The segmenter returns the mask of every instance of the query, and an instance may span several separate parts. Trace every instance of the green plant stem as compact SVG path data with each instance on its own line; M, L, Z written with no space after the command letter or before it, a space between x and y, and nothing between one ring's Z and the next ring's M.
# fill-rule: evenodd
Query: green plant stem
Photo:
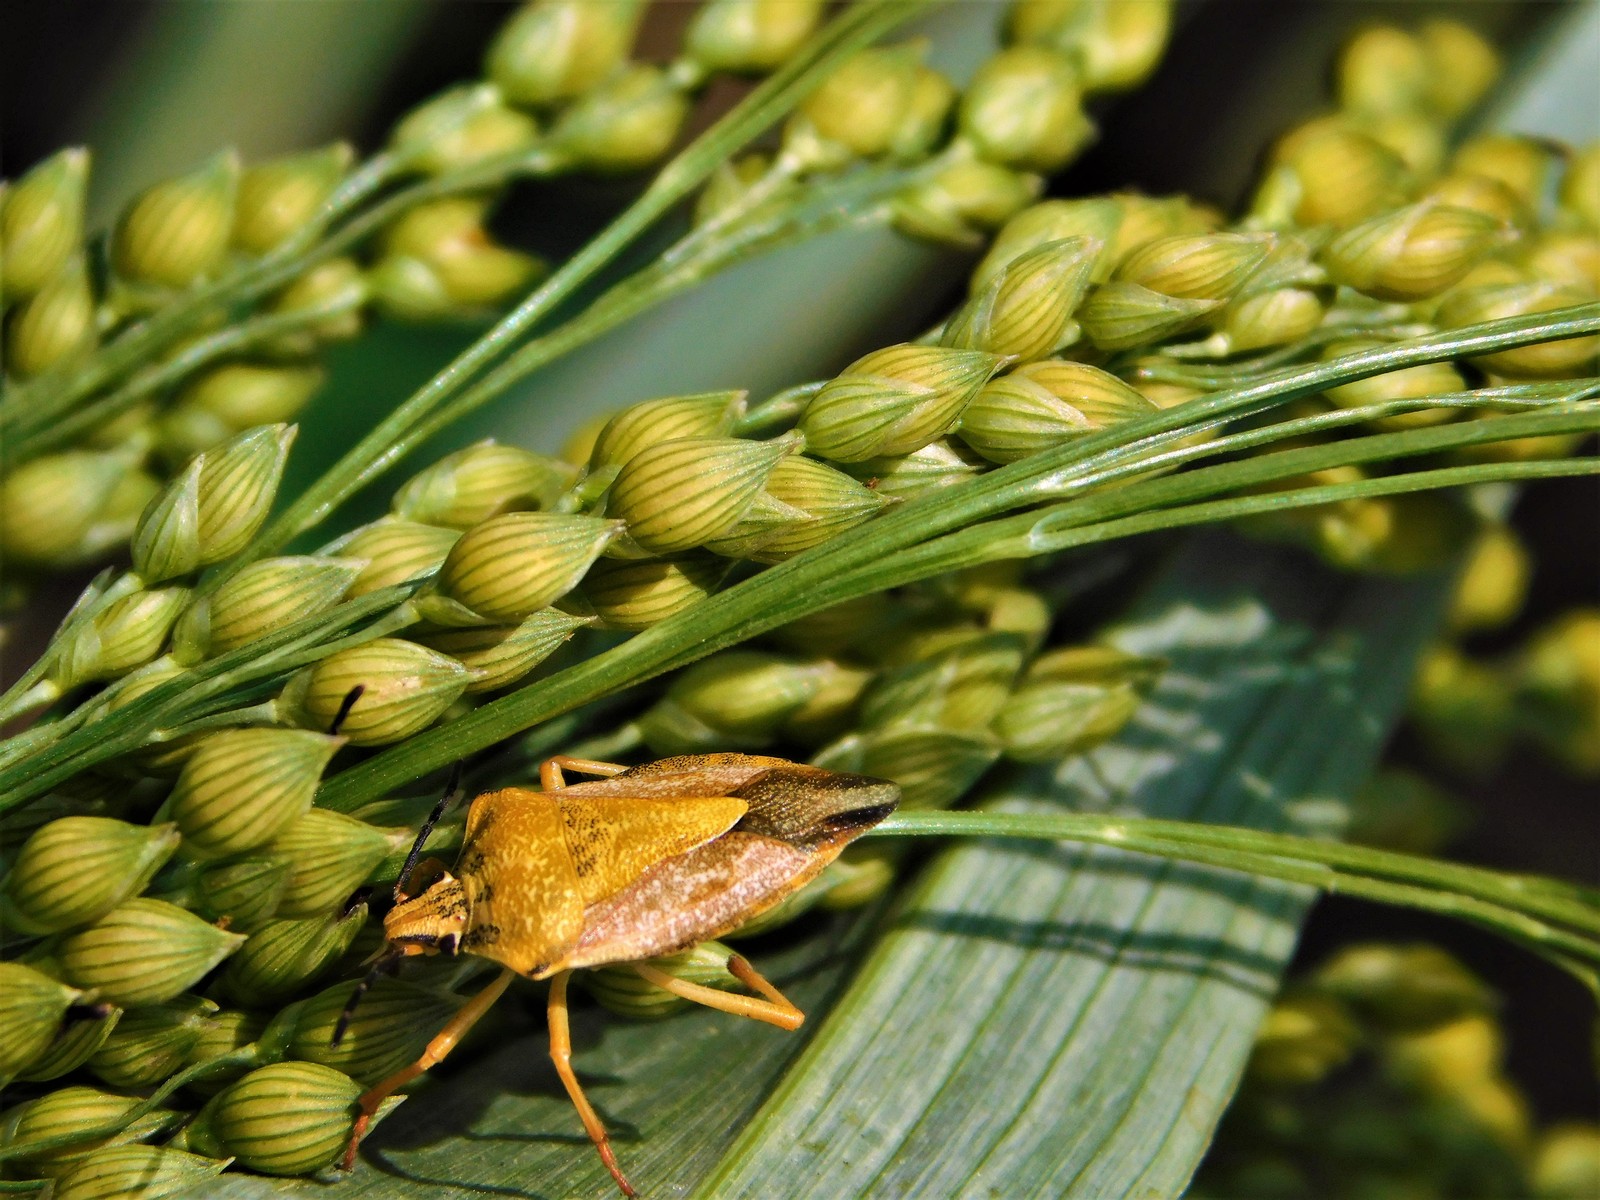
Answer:
M57 419L34 421L10 437L8 459L13 465L77 441L96 426L119 416L147 397L179 383L195 371L223 357L305 329L360 307L360 301L345 301L287 313L258 315L226 328L187 347L178 355L140 371L126 384Z
M932 0L898 0L894 3L859 5L836 18L806 47L663 168L635 202L480 339L384 419L268 526L234 566L277 551L300 533L316 525L339 504L402 457L408 432L465 388L477 374L506 352L541 320L593 278L641 234L708 177L730 155L777 120L820 83L830 66L926 7Z
M426 581L420 579L381 590L279 629L253 644L203 662L170 678L120 707L112 708L122 687L140 682L136 676L122 681L52 725L41 728L52 736L41 744L29 744L27 754L0 763L0 813L20 804L91 766L140 749L158 732L237 707L240 691L278 685L285 673L344 647L364 642L416 620L404 602Z
M1549 903L1547 887L1529 887L1523 878L1426 858L1245 828L1147 818L1068 813L912 812L893 814L865 836L909 837L930 836L995 837L1080 842L1197 863L1307 885L1322 890L1420 909L1482 925L1552 957L1575 959L1586 982L1600 962L1600 908L1591 903Z
M937 167L935 162L911 168L884 166L865 167L845 178L809 181L794 195L779 198L720 225L718 239L703 238L700 228L692 231L650 265L607 290L574 318L524 344L459 396L416 425L396 446L402 456L455 421L482 407L531 374L652 307L693 288L722 271L784 245L795 243L843 227L886 223L892 213L885 201Z
M130 573L115 574L109 569L100 573L85 589L66 616L43 654L0 696L0 722L10 721L35 709L42 694L35 690L54 661L55 651L113 603L143 586L137 576Z
M1600 303L1554 313L1498 321L1281 373L1277 378L1197 400L1010 465L880 517L708 599L699 606L639 634L617 648L492 701L457 722L420 735L338 775L323 786L322 803L345 811L604 693L635 684L842 599L837 582L850 577L853 596L878 589L871 568L916 544L1063 491L1127 454L1145 453L1171 440L1223 425L1230 419L1353 380L1409 366L1600 331Z
M158 1108L163 1102L183 1087L236 1067L253 1067L261 1064L261 1056L253 1044L212 1057L175 1073L133 1108L115 1118L69 1132L0 1147L0 1162L11 1161L64 1148L117 1134L137 1120Z
M0 405L0 431L8 432L13 413L56 416L118 377L126 375L193 328L206 314L258 296L301 273L307 260L307 251L316 246L324 232L395 178L405 165L392 154L384 153L375 156L337 187L313 218L275 250L186 295L132 326L62 377L48 375L8 395Z

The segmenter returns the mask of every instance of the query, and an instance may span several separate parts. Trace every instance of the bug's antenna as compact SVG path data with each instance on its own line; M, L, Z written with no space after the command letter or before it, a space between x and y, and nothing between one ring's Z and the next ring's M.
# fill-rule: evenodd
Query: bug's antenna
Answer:
M355 987L349 1000L337 1020L330 1043L330 1048L338 1048L347 1032L350 1021L360 1001L378 979L394 970L401 957L398 950L390 949L381 954L375 961L367 973Z
M329 735L337 735L355 705L364 693L365 685L357 684L350 689L343 699L328 729Z
M461 782L462 766L459 760L452 768L444 795L434 808L421 828L404 864L395 884L394 897L397 902L404 898L404 889L417 862L427 839L438 822L462 794Z

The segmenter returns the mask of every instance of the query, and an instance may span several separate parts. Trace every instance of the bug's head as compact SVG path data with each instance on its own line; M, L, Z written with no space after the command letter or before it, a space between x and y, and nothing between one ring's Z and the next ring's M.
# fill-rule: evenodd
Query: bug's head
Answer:
M402 900L385 916L384 929L386 940L401 956L442 953L456 954L467 925L469 906L460 880L442 869L420 894Z

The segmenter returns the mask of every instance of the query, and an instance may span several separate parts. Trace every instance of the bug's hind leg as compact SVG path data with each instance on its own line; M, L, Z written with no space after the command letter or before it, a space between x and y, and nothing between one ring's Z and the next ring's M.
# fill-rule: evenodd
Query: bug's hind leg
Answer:
M347 1171L353 1167L359 1144L372 1118L386 1098L442 1060L499 998L516 973L506 968L496 979L464 1005L441 1031L430 1042L418 1060L387 1077L362 1094L356 1101L359 1110L341 1166Z
M606 777L614 776L628 769L625 765L558 755L547 760L541 765L540 774L541 786L544 791L549 792L566 786L563 771L570 770L578 773Z
M636 1197L637 1193L622 1173L612 1150L606 1129L585 1096L571 1065L571 1045L567 998L570 971L563 971L552 978L549 997L548 1020L550 1032L551 1057L562 1082L603 1162L625 1196Z
M727 963L728 971L762 998L735 994L681 980L645 963L627 964L645 980L673 994L714 1009L775 1025L788 1030L795 1030L804 1022L804 1014L773 985L755 970L742 955L732 954Z

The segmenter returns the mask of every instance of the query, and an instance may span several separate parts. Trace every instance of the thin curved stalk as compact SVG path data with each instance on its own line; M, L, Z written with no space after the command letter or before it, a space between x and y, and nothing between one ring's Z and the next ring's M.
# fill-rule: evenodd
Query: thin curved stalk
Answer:
M891 585L871 583L872 568L918 544L1004 512L1078 489L1099 470L1247 414L1346 382L1404 367L1600 331L1600 303L1557 312L1494 322L1393 347L1365 351L1183 405L999 469L933 497L889 513L710 598L695 608L641 633L619 647L489 703L449 726L426 732L335 777L323 786L322 803L333 808L353 807L606 692L637 683L839 600L838 583L849 577L857 595ZM1532 419L1519 416L1495 418L1509 437L1511 423Z
M234 566L277 551L300 533L315 526L339 504L399 460L413 446L409 434L536 325L593 278L641 234L707 178L729 156L776 121L822 81L827 68L926 7L932 0L898 0L894 3L859 5L836 18L805 48L664 167L634 203L482 337L384 419L268 526Z

